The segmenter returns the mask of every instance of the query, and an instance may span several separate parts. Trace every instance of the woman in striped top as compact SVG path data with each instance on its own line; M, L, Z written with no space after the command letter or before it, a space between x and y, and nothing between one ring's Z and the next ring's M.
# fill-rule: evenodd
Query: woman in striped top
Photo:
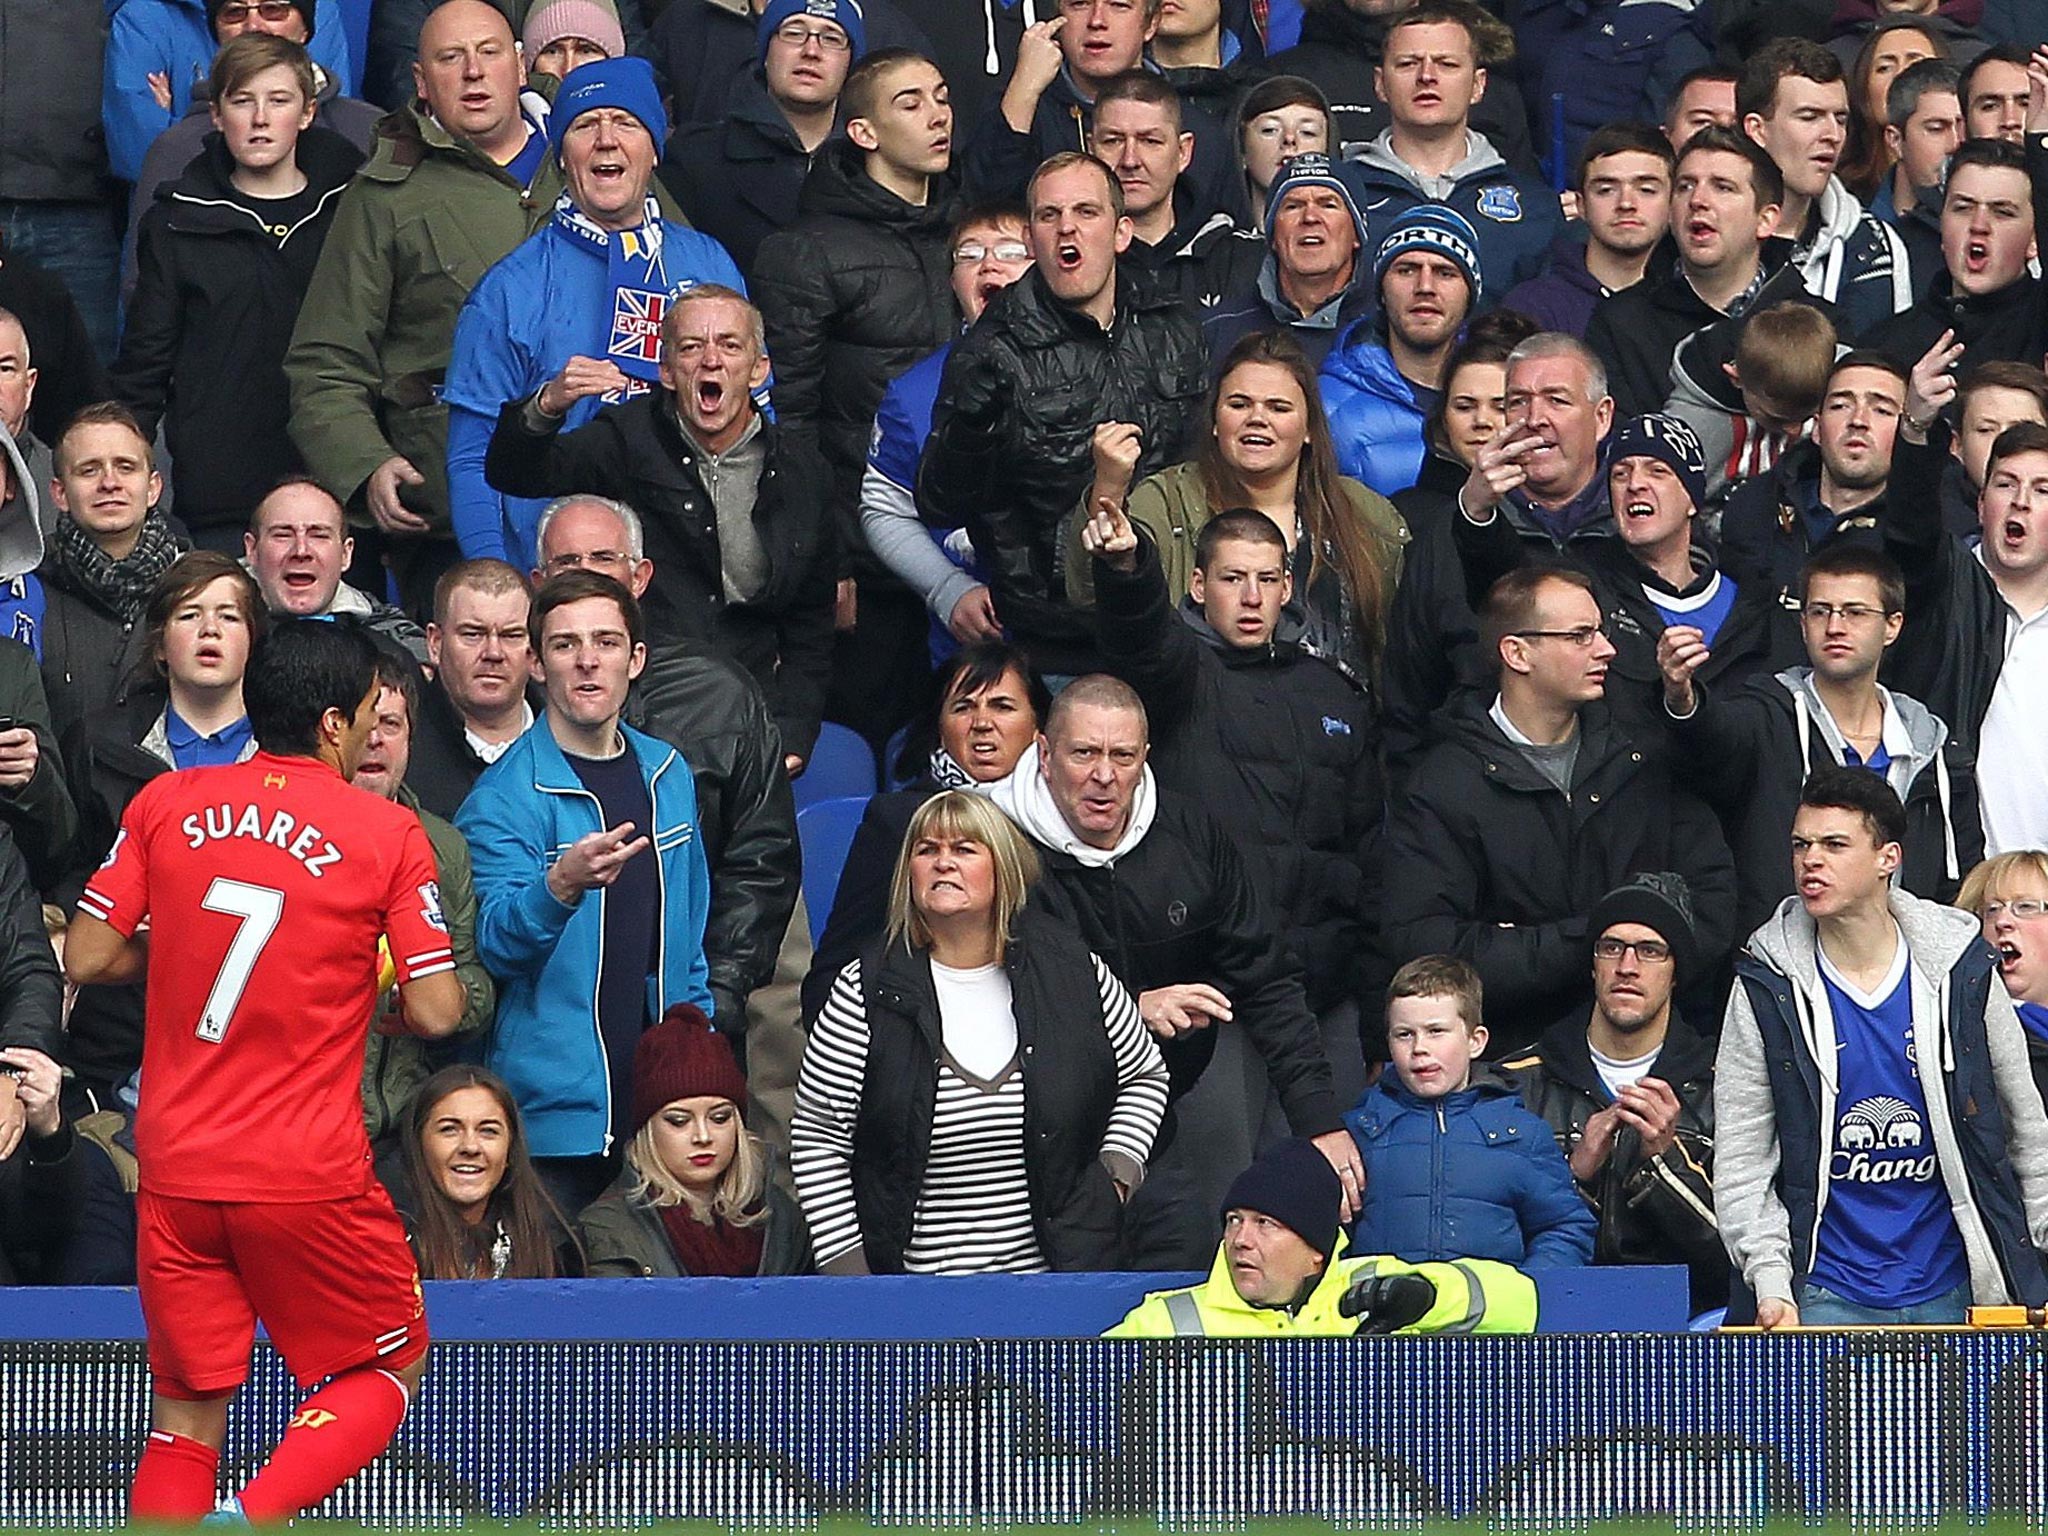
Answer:
M961 1273L1116 1268L1123 1202L1141 1179L1167 1100L1167 1071L1126 990L1072 930L1025 905L1039 868L1029 842L980 796L954 790L931 798L912 816L892 884L887 934L843 969L808 1038L791 1129L793 1171L821 1270L828 1273Z

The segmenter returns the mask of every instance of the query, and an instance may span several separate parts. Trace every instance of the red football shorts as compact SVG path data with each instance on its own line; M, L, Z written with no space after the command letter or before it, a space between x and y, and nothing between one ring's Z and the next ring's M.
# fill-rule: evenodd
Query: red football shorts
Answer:
M429 1344L417 1267L387 1192L375 1183L361 1196L310 1203L222 1203L166 1197L143 1191L138 1194L138 1281L155 1392L185 1400L219 1395L242 1384L248 1373L255 1326L259 1318L302 1388L365 1363L398 1370L418 1360Z

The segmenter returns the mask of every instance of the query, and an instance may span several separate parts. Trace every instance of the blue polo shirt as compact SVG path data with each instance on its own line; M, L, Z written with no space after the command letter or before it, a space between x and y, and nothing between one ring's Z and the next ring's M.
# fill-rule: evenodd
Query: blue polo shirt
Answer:
M166 705L166 739L177 769L235 764L240 761L252 738L252 727L245 714L211 735L203 735L181 718L173 707Z

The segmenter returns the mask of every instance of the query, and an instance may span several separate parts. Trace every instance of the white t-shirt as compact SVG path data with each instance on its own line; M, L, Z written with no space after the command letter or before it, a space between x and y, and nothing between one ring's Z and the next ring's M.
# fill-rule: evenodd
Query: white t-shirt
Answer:
M2017 849L2048 847L2048 608L2026 620L2009 611L2006 653L1981 731L1976 770L1987 856Z
M1636 1084L1652 1071L1658 1053L1652 1052L1630 1060L1620 1060L1603 1054L1589 1045L1589 1054L1597 1072L1611 1097L1617 1097L1623 1088Z
M931 970L937 999L944 1049L965 1072L986 1082L997 1077L1016 1057L1018 1042L1010 981L1001 963L967 969L950 968L933 960Z

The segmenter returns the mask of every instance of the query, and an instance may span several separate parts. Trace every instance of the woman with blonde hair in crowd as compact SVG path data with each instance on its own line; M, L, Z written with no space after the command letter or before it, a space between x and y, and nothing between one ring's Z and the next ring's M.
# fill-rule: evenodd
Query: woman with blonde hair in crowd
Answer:
M1978 864L1965 879L1955 905L1980 918L1984 938L1999 955L2000 973L2026 1033L2033 1076L2044 1098L2048 1101L2048 851L2029 849L2003 852Z

